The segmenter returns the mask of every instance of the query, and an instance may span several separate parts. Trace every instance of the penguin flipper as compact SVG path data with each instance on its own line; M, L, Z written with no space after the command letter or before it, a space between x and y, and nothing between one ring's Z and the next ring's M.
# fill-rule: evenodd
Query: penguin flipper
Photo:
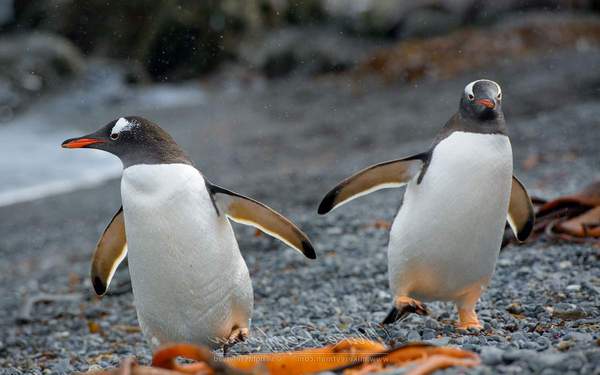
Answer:
M509 207L507 220L516 238L520 241L526 240L531 233L535 222L535 215L532 202L523 184L513 175Z
M325 196L321 202L318 209L318 213L322 215L354 199L378 190L386 188L400 187L405 185L414 177L420 174L424 166L429 161L429 153L421 153L405 158L386 162L374 165L360 171L342 181Z
M269 207L255 200L207 182L207 186L218 214L223 213L232 220L239 223L255 227L290 246L303 254L308 258L315 259L316 255L314 249L307 236L295 225L289 220Z
M91 274L92 284L97 295L104 295L118 266L126 256L127 250L124 219L122 206L121 206L105 229L98 242L92 258Z

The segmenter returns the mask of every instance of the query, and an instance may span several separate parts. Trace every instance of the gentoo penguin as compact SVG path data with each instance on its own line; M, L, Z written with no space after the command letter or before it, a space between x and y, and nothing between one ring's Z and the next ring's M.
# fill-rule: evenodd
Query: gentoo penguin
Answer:
M120 158L124 168L121 183L122 207L118 210L100 238L92 259L91 275L93 287L99 296L105 293L117 267L127 254L134 297L139 323L146 338L153 348L167 342L186 342L217 347L230 345L247 337L253 308L253 290L248 270L228 219L256 227L292 247L311 259L317 258L308 237L290 221L264 204L213 184L207 180L170 136L157 125L146 119L132 116L119 118L91 134L63 141L62 148L89 148L107 151Z
M325 196L318 209L318 214L324 214L355 198L380 189L407 185L402 205L393 222L388 247L388 269L390 286L394 296L393 308L383 323L391 323L413 312L423 315L428 312L422 301L451 301L457 304L460 328L482 328L474 309L479 296L492 277L499 252L506 220L519 240L525 240L532 230L534 219L532 203L524 187L513 175L513 158L502 109L502 90L496 82L482 79L469 83L464 89L458 110L444 126L428 151L397 160L389 161L369 167L344 180Z

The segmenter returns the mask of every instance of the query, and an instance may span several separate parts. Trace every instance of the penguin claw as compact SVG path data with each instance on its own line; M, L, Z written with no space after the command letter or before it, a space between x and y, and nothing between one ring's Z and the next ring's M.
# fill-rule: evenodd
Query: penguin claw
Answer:
M236 326L232 330L229 337L225 343L222 348L223 350L223 354L226 355L228 351L231 347L237 343L245 341L249 335L249 328L240 328Z
M390 324L402 319L406 318L409 314L414 313L423 316L431 314L428 309L422 302L406 297L400 297L396 299L396 303L381 324L384 325Z

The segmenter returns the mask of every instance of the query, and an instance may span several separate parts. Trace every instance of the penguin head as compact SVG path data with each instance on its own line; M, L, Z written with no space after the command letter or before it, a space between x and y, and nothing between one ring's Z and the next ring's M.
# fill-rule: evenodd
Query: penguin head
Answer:
M502 92L500 87L496 82L485 79L481 79L469 83L465 88L460 103L460 112L463 116L480 120L493 120L502 115L501 100L502 102Z
M88 148L101 150L111 153L120 158L125 168L136 164L191 163L189 159L169 134L153 122L138 116L128 116L119 118L110 122L95 132L79 137L65 140L62 144L62 148Z

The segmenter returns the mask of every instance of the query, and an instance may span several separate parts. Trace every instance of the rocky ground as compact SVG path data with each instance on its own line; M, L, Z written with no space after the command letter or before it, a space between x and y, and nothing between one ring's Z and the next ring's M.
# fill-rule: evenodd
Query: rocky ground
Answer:
M436 344L454 345L481 353L483 365L474 369L449 369L442 373L600 373L600 275L598 247L546 241L506 248L501 254L494 279L477 307L486 328L481 333L457 331L452 325L456 315L449 304L433 303L431 317L413 317L385 329L378 326L391 304L386 271L387 231L376 224L377 220L391 221L401 202L401 190L379 192L355 201L322 218L315 214L320 197L341 178L369 164L406 155L427 147L438 128L455 110L464 85L475 78L488 77L503 85L505 111L514 148L516 173L535 196L550 197L574 191L599 178L600 110L600 52L594 49L560 50L518 61L506 61L444 81L427 81L409 85L382 84L374 80L358 80L349 75L313 79L289 78L266 84L247 84L210 94L204 106L184 106L174 109L145 109L139 112L165 126L188 151L201 170L215 182L268 203L296 221L311 236L319 258L311 262L266 236L255 237L253 230L235 225L236 233L254 282L255 298L252 339L234 348L233 353L286 350L319 345L348 336L365 336L391 344L422 340ZM3 292L0 298L0 374L59 373L117 365L125 356L134 355L143 363L148 363L151 354L138 328L126 267L122 266L113 281L110 294L100 299L94 296L88 277L90 255L100 232L119 204L119 181L113 180L95 188L0 208L0 278ZM114 105L106 108L59 108L61 115L79 119L81 134L133 109ZM62 296L63 300L35 304L30 316L23 316L26 301L41 295Z

